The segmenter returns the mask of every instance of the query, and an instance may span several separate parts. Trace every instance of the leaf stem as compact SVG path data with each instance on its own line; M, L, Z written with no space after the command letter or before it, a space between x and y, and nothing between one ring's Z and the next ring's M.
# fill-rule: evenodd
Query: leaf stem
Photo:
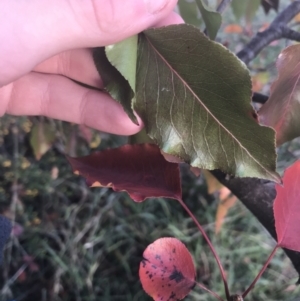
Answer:
M228 301L230 300L230 294L226 278L225 273L223 268L219 257L215 249L205 231L197 220L193 214L186 205L181 199L178 199L178 200L182 206L186 211L192 219L196 225L206 241L210 249L213 254L216 261L218 265L221 275L224 285L225 290L226 298Z
M224 301L218 294L212 291L202 284L197 282L194 283L201 288L203 290L207 292L213 296L220 301Z
M267 260L263 266L258 274L250 285L242 295L243 298L245 298L248 294L254 287L256 283L262 275L268 266L274 256L276 252L279 247L278 244L277 244L269 256Z

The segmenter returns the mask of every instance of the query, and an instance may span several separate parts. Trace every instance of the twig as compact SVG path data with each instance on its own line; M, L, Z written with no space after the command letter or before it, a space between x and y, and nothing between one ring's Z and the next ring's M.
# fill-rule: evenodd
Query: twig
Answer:
M267 101L269 97L266 95L260 93L254 92L252 96L252 101L258 103L263 104Z
M250 285L242 295L243 298L245 298L251 290L252 290L259 279L265 271L269 264L273 258L276 252L279 247L277 244L269 256L267 260L256 277L255 278Z
M275 184L269 181L252 178L235 178L227 179L226 174L218 170L214 170L212 173L222 184L232 191L249 210L260 222L268 231L272 235L275 240L277 240L277 237L275 228L273 208L273 202L276 195ZM300 276L300 253L292 250L284 249L285 252L290 259L299 275ZM300 284L300 278L297 283Z
M217 13L218 11L221 15L222 14L231 2L233 0L222 0L218 6L217 9Z
M180 199L178 199L178 200L181 205L189 215L192 219L201 233L203 237L207 243L216 261L220 271L224 286L226 296L226 300L229 301L230 299L230 294L225 272L220 260L220 259L215 249L206 233L203 228L198 221L184 202Z
M298 32L289 28L290 27L284 27L282 31L283 38L285 38L291 40L300 42L300 32Z
M220 301L224 301L219 295L212 291L202 284L197 282L194 283L201 288L203 290L207 292L213 296Z
M271 24L265 31L259 32L254 37L241 51L237 53L238 57L247 64L253 59L254 59L259 52L265 47L274 41L282 38L286 38L291 40L300 41L300 34L286 26L300 11L300 1L296 0L288 6L280 13L278 15Z

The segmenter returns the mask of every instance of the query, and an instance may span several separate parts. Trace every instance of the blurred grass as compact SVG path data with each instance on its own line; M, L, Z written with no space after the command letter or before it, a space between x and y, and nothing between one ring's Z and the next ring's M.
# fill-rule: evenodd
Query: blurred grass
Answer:
M76 155L85 155L91 151L89 145L81 136L78 126L51 120L36 118L15 118L7 116L1 119L0 130L0 178L1 183L0 196L0 211L14 221L13 234L5 249L4 262L0 271L0 300L76 300L80 301L105 300L110 301L151 300L142 290L138 276L139 263L145 247L159 237L176 237L184 242L191 252L197 267L197 279L223 296L223 286L217 266L207 246L193 223L176 201L159 199L148 200L143 203L135 203L124 193L115 193L108 189L89 189L82 178L73 175L62 152L67 151ZM270 237L251 214L240 203L230 211L219 236L214 235L214 226L218 197L207 195L205 181L201 178L195 178L186 167L182 167L182 175L184 200L205 228L212 240L228 273L229 286L233 292L241 292L249 285L270 253L274 243ZM280 251L249 297L253 300L291 300L300 293L292 284L296 282L297 276L288 259ZM40 161L36 160L29 142L32 125L41 122L48 122L56 132L56 141ZM96 149L118 146L124 142L124 138L94 132L94 138L101 135L101 143ZM196 288L185 300L213 300L213 298ZM65 137L72 132L78 133L73 137L71 149Z
M124 193L114 193L108 189L89 189L82 178L73 175L63 153L76 156L89 154L93 150L119 146L126 142L125 138L93 132L91 143L87 142L78 126L41 118L15 118L7 116L0 119L0 212L14 221L14 229L10 240L5 249L4 262L0 269L0 301L12 300L25 301L29 300L88 301L100 300L111 301L141 301L152 300L142 290L138 276L139 263L145 247L159 237L173 236L183 241L191 252L197 266L197 279L224 297L221 278L216 264L207 246L191 220L176 201L159 199L148 200L143 203L135 203ZM229 285L232 293L238 293L247 288L272 250L274 243L266 231L240 203L230 210L221 232L217 237L214 233L215 216L219 197L207 195L205 180L193 177L185 166L182 170L183 198L210 236L228 273ZM300 289L295 286L297 276L289 261L282 252L278 252L268 269L246 300L290 301L300 295ZM46 123L55 133L56 139L48 152L38 162L35 158L30 142L32 127L41 122ZM270 73L270 83L276 76L274 62L285 41L281 41L265 50L250 66L253 74L265 70ZM280 147L278 167L281 172L299 157L300 143L297 139ZM219 33L220 41L236 52L250 39L250 35L226 34ZM209 301L214 299L196 288L185 300ZM261 10L253 21L253 33L257 30L266 19ZM227 10L223 27L236 22L233 17L231 11ZM261 91L268 94L269 83ZM276 14L273 12L266 18L272 20Z

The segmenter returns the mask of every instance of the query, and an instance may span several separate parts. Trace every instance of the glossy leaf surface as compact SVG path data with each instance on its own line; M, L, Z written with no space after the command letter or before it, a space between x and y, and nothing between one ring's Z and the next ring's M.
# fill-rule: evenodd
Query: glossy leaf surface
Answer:
M300 136L300 44L290 46L283 50L279 56L277 61L278 77L271 87L271 93L269 99L261 109L259 112L259 119L262 124L273 127L276 131L276 139L278 146L285 142Z
M250 104L251 94L251 80L246 66L223 46L208 39L198 30L190 25L183 24L170 26L163 28L146 30L140 37L137 72L137 81L136 110L144 122L149 136L157 142L163 152L179 158L195 167L207 169L220 169L225 172L242 177L256 177L279 181L279 177L275 171L275 163L276 157L274 143L274 131L269 128L259 126L256 120L255 113Z
M282 247L290 249L296 251L300 252L300 161L297 161L290 167L285 171L283 179L283 185L285 186L276 185L276 190L277 194L276 198L274 202L274 210L275 222L278 244Z
M153 197L165 197L177 199L181 199L181 185L178 164L171 163L165 160L157 146L152 144L138 144L134 145L126 145L116 149L112 149L94 153L86 157L74 158L68 158L74 172L86 178L88 185L95 187L110 187L117 191L127 191L130 196L133 200L138 202L142 201L146 198Z
M196 274L194 264L190 253L182 242L175 238L160 238L146 248L143 254L143 259L140 264L139 275L144 290L156 301L160 301L181 300L189 293L194 286L194 283Z

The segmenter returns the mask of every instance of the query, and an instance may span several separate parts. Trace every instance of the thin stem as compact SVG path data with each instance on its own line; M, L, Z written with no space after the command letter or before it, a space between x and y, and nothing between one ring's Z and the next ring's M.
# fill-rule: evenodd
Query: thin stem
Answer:
M260 93L254 92L252 96L252 101L258 103L262 104L266 103L269 97L266 95L264 95Z
M222 14L231 2L233 0L222 0L218 6L217 9L217 13L218 11L221 15Z
M273 250L265 263L256 277L245 292L242 295L243 298L245 298L248 294L254 287L259 278L260 278L268 266L274 256L276 252L279 247L277 244Z
M182 206L186 211L192 219L196 225L206 241L212 252L218 265L221 275L224 285L225 290L226 298L228 301L230 300L230 294L226 278L225 273L223 268L219 257L215 249L205 231L192 213L186 205L181 199L178 200Z
M201 288L203 290L209 293L213 296L220 301L224 301L219 295L212 291L202 284L197 282L194 283Z
M258 54L258 53L272 42L285 37L289 39L292 37L291 39L300 40L299 33L288 28L287 25L300 11L300 1L298 0L288 5L282 12L280 12L267 29L261 32L258 32L244 48L236 54L238 57L247 64L255 58Z

